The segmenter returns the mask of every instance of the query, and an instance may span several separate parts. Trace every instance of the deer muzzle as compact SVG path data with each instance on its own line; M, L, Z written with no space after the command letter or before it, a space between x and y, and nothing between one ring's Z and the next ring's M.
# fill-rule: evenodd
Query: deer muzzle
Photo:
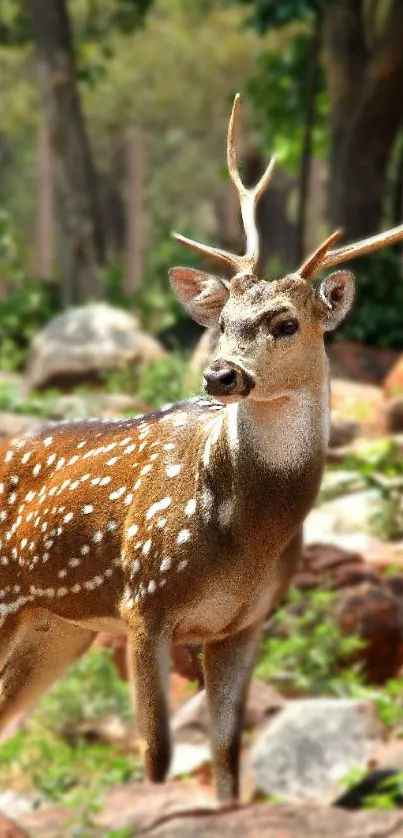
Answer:
M220 398L231 397L231 400L235 398L243 398L249 395L255 385L255 381L249 373L236 364L219 358L214 361L204 372L204 389L210 395L216 396Z

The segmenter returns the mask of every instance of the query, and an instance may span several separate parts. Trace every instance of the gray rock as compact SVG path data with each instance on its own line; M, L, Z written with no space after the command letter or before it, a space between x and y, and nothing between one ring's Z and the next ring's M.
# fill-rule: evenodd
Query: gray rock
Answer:
M166 356L165 351L153 337L141 331L137 319L134 315L103 303L94 303L85 306L72 308L52 319L33 341L27 365L27 384L31 387L43 387L63 378L79 379L88 374L121 369L129 365L146 363Z
M329 699L307 699L291 701L269 725L253 746L251 753L251 765L256 789L267 794L290 800L306 798L313 799L333 794L340 779L344 777L354 768L363 768L380 742L381 732L373 707L366 702L347 699Z
M206 694L205 690L201 690L181 707L175 715L172 721L172 730L176 742L181 742L197 744L206 740L209 735L210 723ZM285 701L277 691L258 679L253 679L248 693L244 721L244 730L252 730L262 726L284 707Z
M208 744L190 744L182 742L176 744L173 754L172 762L169 773L169 778L175 778L184 777L193 773L205 765L211 763L212 759L210 748Z

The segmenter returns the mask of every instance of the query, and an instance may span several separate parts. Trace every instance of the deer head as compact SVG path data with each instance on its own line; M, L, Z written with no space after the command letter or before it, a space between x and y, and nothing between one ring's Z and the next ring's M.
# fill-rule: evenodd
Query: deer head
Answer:
M333 250L332 246L342 234L336 230L295 272L273 281L258 276L259 242L255 219L256 207L260 197L270 180L275 162L273 157L257 185L250 190L245 187L239 175L236 156L236 136L239 120L240 96L236 94L228 129L227 160L230 177L238 193L246 240L246 254L238 255L204 245L176 234L175 239L233 270L234 274L230 281L195 269L176 267L170 271L170 280L176 294L193 319L205 326L219 326L221 333L218 357L205 372L205 390L223 402L232 402L247 398L258 400L272 400L303 385L315 372L315 359L324 355L323 332L336 328L349 312L354 298L354 278L350 272L343 270L331 273L315 289L311 282L319 272L403 238L403 225L364 241Z

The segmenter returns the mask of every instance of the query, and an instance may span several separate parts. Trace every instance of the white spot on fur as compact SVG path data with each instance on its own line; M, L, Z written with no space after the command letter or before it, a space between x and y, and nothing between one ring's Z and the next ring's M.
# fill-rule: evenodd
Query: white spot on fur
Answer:
M185 506L184 511L186 516L190 517L195 513L196 507L196 500L193 498L189 500Z
M160 565L160 572L164 573L165 572L170 569L172 563L172 559L168 556L163 559Z
M130 538L134 537L137 534L138 530L138 526L135 524L133 524L129 526L127 533L128 537Z
M185 543L190 540L191 536L190 530L186 529L182 529L178 534L177 539L177 544L181 544Z
M145 516L148 520L152 518L155 514L168 508L172 501L171 497L167 496L161 500L156 502L151 505L147 511Z
M181 470L181 466L180 464L176 464L174 465L168 466L166 469L166 474L168 478L172 478L177 476L180 472Z

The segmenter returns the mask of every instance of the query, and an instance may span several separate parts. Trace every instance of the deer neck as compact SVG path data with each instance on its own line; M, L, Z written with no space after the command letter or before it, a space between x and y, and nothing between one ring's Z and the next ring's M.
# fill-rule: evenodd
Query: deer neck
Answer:
M243 402L227 406L224 425L226 429L228 445L234 462L239 458L244 463L246 458L250 464L257 461L267 469L271 470L292 471L299 470L311 460L323 457L327 447L329 435L329 411L330 389L326 363L320 375L315 376L314 381L305 382L298 388L283 392L273 399L262 401L248 399Z

